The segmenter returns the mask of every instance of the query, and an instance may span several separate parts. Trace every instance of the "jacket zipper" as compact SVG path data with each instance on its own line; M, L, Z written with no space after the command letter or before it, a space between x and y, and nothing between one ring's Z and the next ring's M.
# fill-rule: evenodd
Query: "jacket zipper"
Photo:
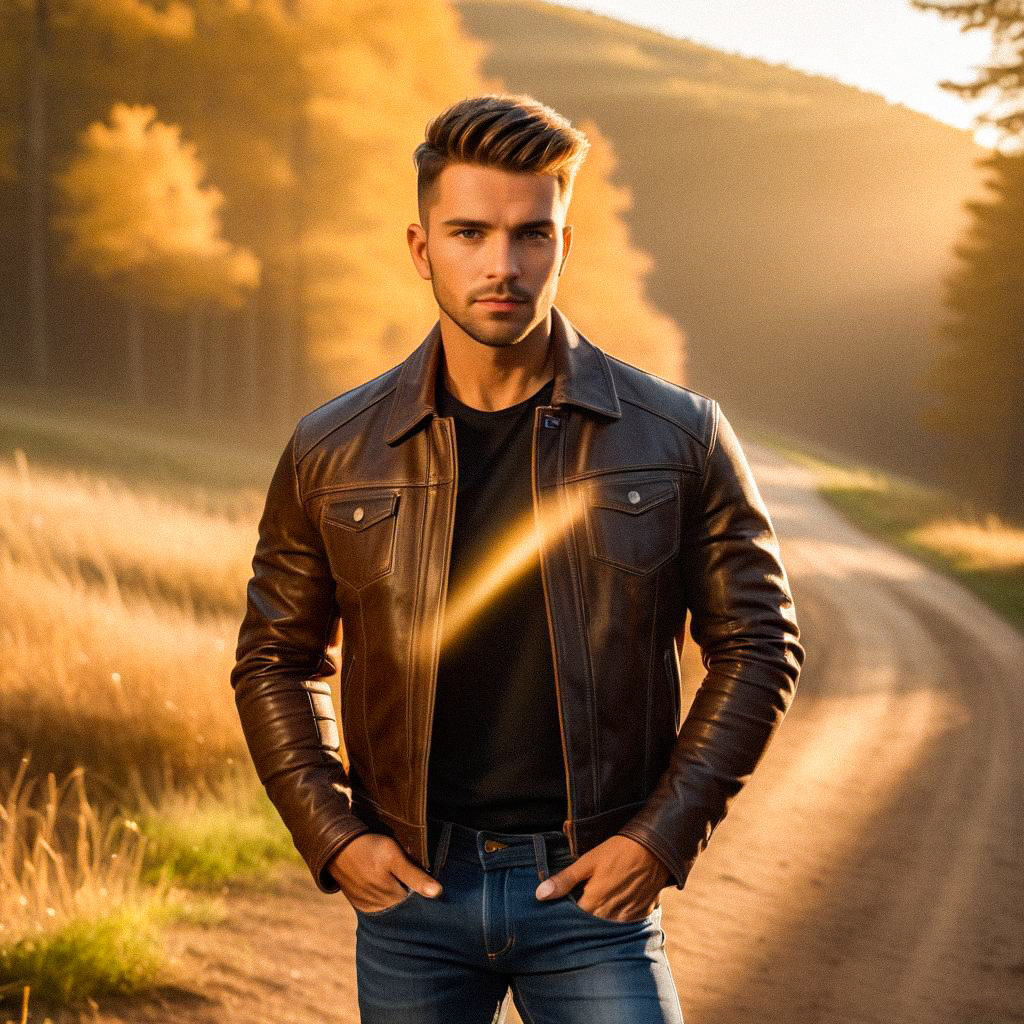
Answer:
M556 698L563 758L563 765L565 772L568 819L561 830L566 834L572 856L578 857L573 828L570 824L574 821L572 799L572 791L558 671L558 661L546 574L544 570L544 561L543 552L538 546L538 558L541 571L549 638L552 651L552 663L556 692ZM539 489L537 481L537 441L540 419L546 412L550 414L550 408L537 407L535 411L535 416L531 450L531 481L535 527L537 536L543 539L544 533L537 528L539 510Z
M453 417L443 417L448 426L445 432L449 446L449 458L453 471L452 494L449 511L449 524L442 586L439 607L437 632L432 655L431 677L428 692L427 732L421 777L422 783L419 820L423 821L422 862L425 870L430 870L430 856L427 819L427 808L429 759L432 742L434 708L440 655L439 647L444 630L444 618L450 570L451 554L455 524L455 515L458 487L458 468L457 449L453 440L455 433L455 422Z

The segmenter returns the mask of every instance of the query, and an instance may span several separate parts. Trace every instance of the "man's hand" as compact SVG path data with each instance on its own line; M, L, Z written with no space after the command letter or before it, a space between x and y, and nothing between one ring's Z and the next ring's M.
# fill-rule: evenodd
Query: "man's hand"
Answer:
M574 862L537 886L536 894L539 899L561 898L582 882L590 879L577 902L580 908L598 916L618 921L638 921L654 911L660 902L659 893L671 876L667 866L643 845L627 836L613 835L581 856Z
M337 880L346 897L355 908L364 912L383 910L398 903L410 888L429 898L437 898L443 889L433 877L408 858L401 846L390 836L376 833L364 833L346 844L338 855L329 862L328 871Z

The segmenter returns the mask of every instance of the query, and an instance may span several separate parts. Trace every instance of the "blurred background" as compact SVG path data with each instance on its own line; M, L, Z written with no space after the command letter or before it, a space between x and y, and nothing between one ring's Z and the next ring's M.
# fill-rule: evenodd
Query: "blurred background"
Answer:
M482 1L387 3L97 0L4 0L0 71L0 223L5 243L0 261L0 373L5 389L34 399L83 398L277 438L302 411L397 363L426 332L436 312L401 243L406 223L416 220L411 153L430 115L460 96L497 87L533 93L587 129L595 143L572 206L578 245L558 299L585 333L626 359L715 396L731 412L929 481L952 482L1007 514L1024 512L1016 452L1022 437L1019 277L1020 178L1017 161L991 162L1019 138L1019 120L971 133L964 122L1005 107L1011 76L970 103L935 81L936 71L970 84L997 49L990 25L974 31L903 2L821 6L796 0L768 12L742 4L709 14L704 4L605 4L619 19L554 4ZM787 56L777 64L621 21L658 19L668 28L716 38L726 48ZM835 77L844 72L874 85L871 91Z
M899 854L881 870L890 902L911 892L942 913L914 946L913 907L886 929L909 980L898 1005L875 993L876 1017L853 1010L854 975L825 997L787 1005L787 1020L1024 1020L1024 924L1010 906L974 929L960 903L975 890L963 880L1021 868L1018 778L997 765L1020 759L1007 730L1020 717L1020 630L1024 627L1024 3L786 0L0 0L0 1000L56 1022L86 1004L106 1020L317 1020L324 1001L355 1020L350 944L341 971L325 980L312 919L326 910L341 914L340 901L322 903L248 764L228 680L269 473L297 419L315 406L401 362L438 316L429 285L413 271L405 225L417 220L412 153L429 119L453 100L483 91L527 92L568 116L593 147L574 188L574 245L556 303L601 348L720 401L752 455L785 546L812 652L818 636L831 653L804 672L807 804L848 822L836 834L866 836L835 788L813 798L808 750L829 736L854 788L863 765L880 763L866 733L854 747L843 702L869 677L872 700L894 700L892 686L929 694L927 705L886 707L911 729L914 743L951 743L884 777L909 802L893 809L892 835L932 835L932 847L963 868L943 902L924 884L945 868L924 859L901 883ZM964 966L949 941L986 949L975 966L992 985L939 1010L921 995L941 965ZM831 949L882 949L881 927L852 940L837 922L815 931L810 965L830 963ZM931 802L944 790L973 803L974 782L988 780L972 844L945 833L959 806ZM742 1018L726 989L694 990L696 1021ZM892 607L892 580L941 594L946 618L928 617L909 597ZM680 971L713 940L683 931L675 952ZM841 582L874 566L887 580L847 594ZM793 881L792 864L753 886L751 898ZM263 1002L261 972L282 971L279 1002ZM700 683L699 652L686 651L686 686ZM767 989L746 1008L764 1016L780 991ZM226 939L256 919L246 954ZM322 991L302 1017L296 991ZM708 907L726 905L709 880ZM902 734L887 749L917 750Z

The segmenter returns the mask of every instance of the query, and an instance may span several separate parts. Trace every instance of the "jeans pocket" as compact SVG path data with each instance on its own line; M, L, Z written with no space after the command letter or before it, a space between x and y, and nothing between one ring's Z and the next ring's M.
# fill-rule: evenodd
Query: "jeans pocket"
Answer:
M366 918L374 918L386 915L404 906L411 901L414 896L418 895L416 890L410 888L403 897L393 904L375 911L365 911L360 909L353 904L353 908L357 915Z
M584 889L585 883L580 883L562 898L580 914L591 920L614 926L644 926L654 922L662 907L660 903L648 914L643 918L635 920L617 920L600 916L580 906L578 900Z

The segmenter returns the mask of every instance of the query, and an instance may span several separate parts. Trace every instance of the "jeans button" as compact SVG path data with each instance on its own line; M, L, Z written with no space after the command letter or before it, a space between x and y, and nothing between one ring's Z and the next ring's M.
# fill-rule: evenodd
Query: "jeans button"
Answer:
M505 848L507 844L502 843L496 840L490 839L486 839L484 842L484 850L489 853Z

